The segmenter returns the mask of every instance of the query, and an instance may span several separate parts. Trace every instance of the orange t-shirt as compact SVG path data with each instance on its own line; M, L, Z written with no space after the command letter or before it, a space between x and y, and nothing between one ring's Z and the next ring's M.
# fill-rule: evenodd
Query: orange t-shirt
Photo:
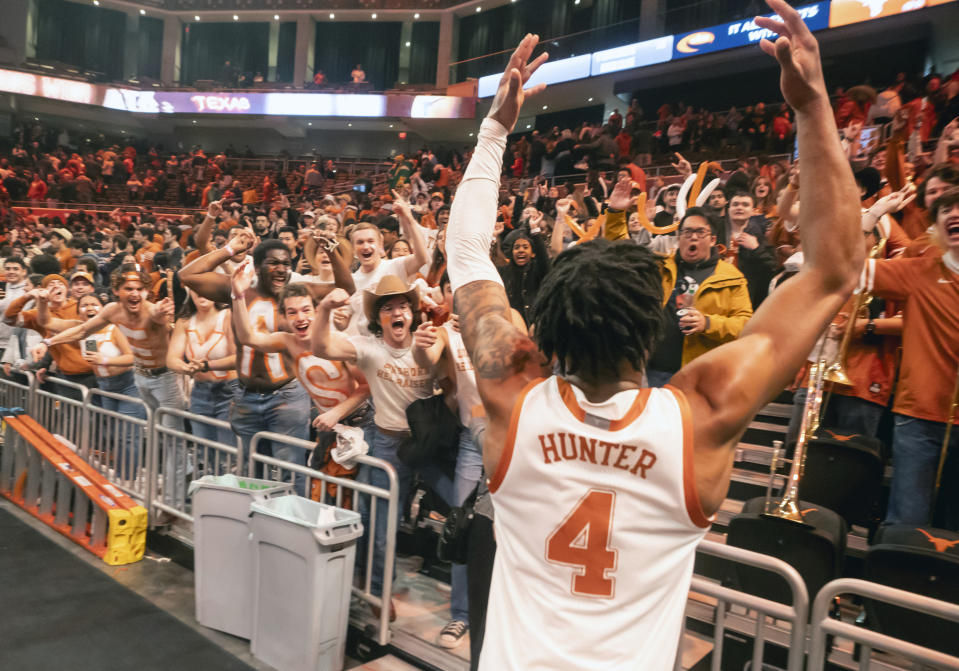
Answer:
M50 353L60 371L65 374L72 375L90 373L94 371L87 361L83 359L81 352L81 343L74 343L58 344L49 348ZM77 302L70 300L58 308L52 308L49 313L54 317L69 320L76 320L80 319L77 309ZM39 325L37 310L33 309L21 312L20 316L25 327L38 332L47 337L51 334Z
M66 273L73 269L76 265L76 260L73 256L71 251L69 248L65 248L56 253L56 257L59 261L63 272Z
M845 369L853 383L852 387L827 383L827 388L831 387L833 392L840 395L856 397L885 407L890 399L895 379L896 355L901 343L901 337L894 335L881 335L877 344L868 344L862 339L853 339L850 343L845 363ZM857 297L851 296L840 312L848 315Z
M896 413L927 420L945 423L959 362L959 276L947 269L940 257L926 256L917 258L902 258L867 262L866 277L872 276L872 291L877 295L903 302L903 355L899 382L893 409Z
M144 258L144 254L151 252L154 254L159 253L162 249L161 245L154 243L149 243L138 249L135 255L137 262L146 272L150 273L153 269L153 262Z
M913 240L904 253L906 257L915 257L932 256L941 257L944 253L942 248L935 242L933 238L928 232L924 232Z

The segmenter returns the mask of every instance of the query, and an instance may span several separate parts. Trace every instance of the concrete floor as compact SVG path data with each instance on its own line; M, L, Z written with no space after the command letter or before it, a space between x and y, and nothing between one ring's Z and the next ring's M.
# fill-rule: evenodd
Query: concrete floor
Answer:
M261 662L250 653L249 641L201 626L194 617L194 572L148 549L140 562L123 566L111 566L51 529L5 499L0 498L0 508L8 511L75 556L95 567L138 594L258 671L274 671L273 667ZM390 655L365 664L347 658L344 669L368 669L372 671L409 671L417 668Z

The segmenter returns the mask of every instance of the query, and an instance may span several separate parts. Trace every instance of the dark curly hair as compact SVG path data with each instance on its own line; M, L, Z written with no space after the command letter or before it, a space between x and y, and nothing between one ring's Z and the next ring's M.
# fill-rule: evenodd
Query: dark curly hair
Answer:
M368 323L368 329L373 336L382 337L383 333L383 327L376 318ZM374 302L372 311L374 316L378 315L381 308L386 302L396 297L396 295L387 295L379 298ZM422 322L421 314L419 310L414 310L410 330L411 334L419 327Z
M625 360L637 370L643 370L650 354L664 333L665 318L662 306L663 295L660 263L648 249L627 241L611 242L603 238L572 247L558 256L540 288L532 310L533 329L540 348L548 358L555 354L561 374L578 374L591 379L618 374L619 365Z

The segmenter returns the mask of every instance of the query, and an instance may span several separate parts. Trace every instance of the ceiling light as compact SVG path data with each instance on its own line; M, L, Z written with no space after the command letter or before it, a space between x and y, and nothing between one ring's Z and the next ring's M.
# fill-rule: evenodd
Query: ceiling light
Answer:
M193 120L192 123L195 124L198 122L195 120Z
M419 13L415 13L413 17L415 19L413 20L418 20L420 18L420 14Z
M200 21L200 19L199 15L195 15L194 18L195 21Z
M547 105L543 105L542 109L545 110L549 109Z
M308 122L307 124L308 126L312 126L312 122Z
M273 19L278 21L280 18L281 17L277 14L276 13L273 17Z
M100 4L99 0L93 0L93 4L96 6L99 6Z
M389 124L389 128L393 128L394 126L394 124Z
M331 12L329 15L330 20L334 20L335 18L335 14Z
M531 127L531 124L527 124L526 127L528 129L532 128Z
M239 19L238 15L236 15L234 14L232 18L233 18L234 21L238 21Z
M371 17L373 20L377 19L377 14L375 13L373 13Z
M475 8L475 10L477 13L481 12L481 6L480 8L479 6Z
M348 127L352 127L352 123L348 123Z
M587 102L593 102L593 97L589 97L591 98L588 98Z
M574 5L579 5L581 1L581 0L574 0Z
M473 131L472 133L471 131L468 135L469 137L473 137L474 135Z
M404 43L406 47L410 47L412 42L408 41Z
M144 9L140 9L139 12L141 16L144 15L146 15L146 11Z

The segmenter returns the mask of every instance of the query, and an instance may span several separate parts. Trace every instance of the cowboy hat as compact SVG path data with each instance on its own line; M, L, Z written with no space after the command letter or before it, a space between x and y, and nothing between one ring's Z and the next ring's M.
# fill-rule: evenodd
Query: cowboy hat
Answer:
M418 289L411 287L398 277L394 275L385 275L381 279L374 290L364 290L363 300L364 312L369 322L375 323L374 307L380 300L395 296L404 296L410 301L412 310L415 314L418 309L419 301Z

